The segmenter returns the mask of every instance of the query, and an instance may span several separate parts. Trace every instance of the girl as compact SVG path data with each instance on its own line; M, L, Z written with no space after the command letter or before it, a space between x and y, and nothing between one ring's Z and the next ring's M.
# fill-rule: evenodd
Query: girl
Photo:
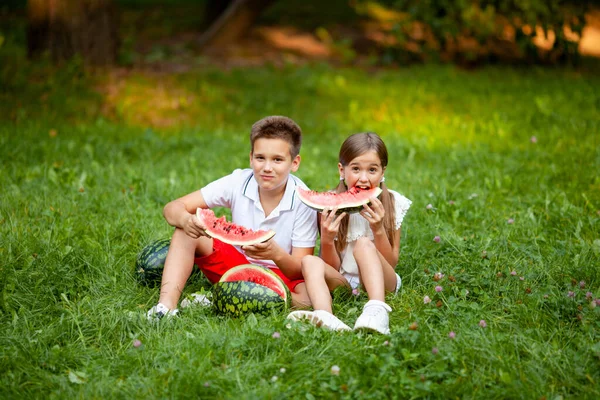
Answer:
M394 271L399 255L401 223L411 204L410 200L394 191L388 189L384 183L384 175L388 162L387 148L381 138L375 133L367 132L352 135L345 140L340 149L338 166L340 177L337 193L343 192L354 186L367 189L379 186L383 189L379 199L375 198L358 213L348 215L344 212L336 216L337 208L325 209L320 215L321 245L321 258L310 255L302 258L302 272L314 311L294 311L287 318L294 320L308 320L315 325L334 330L352 330L332 313L332 299L329 292L342 285L354 289L362 285L370 298L355 324L354 329L366 329L389 335L389 314L391 307L385 303L385 292L397 292L401 284L401 277Z

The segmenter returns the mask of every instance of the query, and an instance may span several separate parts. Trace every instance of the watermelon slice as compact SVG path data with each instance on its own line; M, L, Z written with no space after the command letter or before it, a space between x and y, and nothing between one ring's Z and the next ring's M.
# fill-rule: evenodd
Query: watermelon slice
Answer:
M257 244L265 241L273 237L276 232L272 230L267 231L261 230L255 231L235 224L226 220L225 216L217 218L212 210L208 209L197 208L196 214L198 218L206 227L206 233L210 236L228 244L240 246Z
M303 189L297 186L297 192L300 200L308 206L319 211L327 207L329 208L338 207L338 212L359 212L363 209L363 205L369 203L372 197L378 197L382 191L380 187L375 187L368 190L357 187L353 187L346 191L341 193L329 192L319 192Z
M291 303L291 293L280 277L269 269L250 264L235 267L226 272L214 286L212 299L214 307L217 313L233 316L239 316L246 313L270 314L273 310L287 309Z

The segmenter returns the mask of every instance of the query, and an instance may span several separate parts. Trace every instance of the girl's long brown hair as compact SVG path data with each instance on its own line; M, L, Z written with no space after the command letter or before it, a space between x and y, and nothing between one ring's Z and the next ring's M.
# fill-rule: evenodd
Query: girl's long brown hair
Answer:
M387 167L388 161L388 154L387 149L383 141L376 133L370 132L352 134L343 143L340 149L339 156L339 163L345 167L354 159L369 151L375 151L381 160L382 168ZM388 239L393 248L394 244L395 216L395 203L393 194L389 192L387 186L383 182L379 184L382 191L380 198L385 211L384 222L384 228ZM349 215L346 215L341 222L337 236L336 248L339 253L346 247L346 243L348 231ZM341 180L336 190L337 193L346 192L348 188L343 180Z

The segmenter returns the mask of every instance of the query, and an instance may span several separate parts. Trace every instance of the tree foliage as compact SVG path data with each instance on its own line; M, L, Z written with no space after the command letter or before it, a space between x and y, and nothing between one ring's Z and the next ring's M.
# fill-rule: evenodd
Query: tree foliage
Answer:
M378 2L388 6L399 12L401 17L393 26L392 31L397 39L396 45L387 50L390 57L397 60L403 60L440 58L454 61L513 60L523 60L531 62L539 62L576 61L578 57L578 45L585 22L585 16L592 8L592 0L532 0L528 1L506 0L390 0ZM363 14L373 1L359 0L355 4L358 12ZM539 46L542 41L546 46Z

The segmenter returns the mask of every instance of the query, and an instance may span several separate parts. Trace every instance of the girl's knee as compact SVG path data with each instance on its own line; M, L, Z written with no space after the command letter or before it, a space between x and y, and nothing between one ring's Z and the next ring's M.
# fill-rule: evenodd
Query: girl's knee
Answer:
M304 277L312 273L319 271L323 271L323 262L320 258L313 255L307 255L302 258L301 263L302 273Z
M301 260L301 264L303 269L306 267L311 267L318 264L323 261L320 258L313 255L305 255Z
M371 251L376 250L376 248L372 241L368 238L366 237L362 237L358 239L357 239L354 246L353 253L354 255L363 253L367 251Z

